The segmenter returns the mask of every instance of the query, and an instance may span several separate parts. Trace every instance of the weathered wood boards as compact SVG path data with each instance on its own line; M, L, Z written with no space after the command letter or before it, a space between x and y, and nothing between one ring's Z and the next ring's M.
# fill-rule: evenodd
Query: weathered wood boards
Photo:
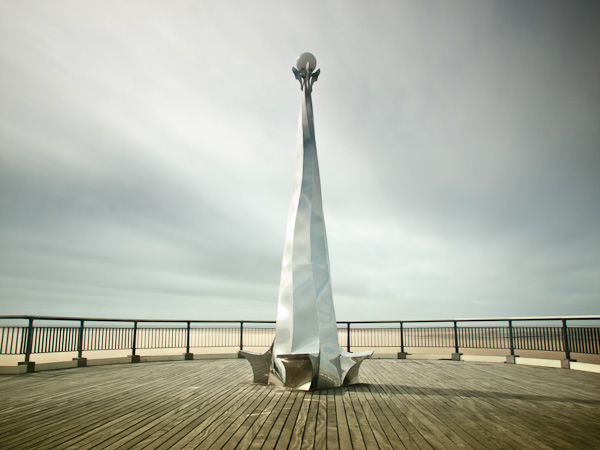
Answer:
M205 360L95 367L0 377L0 449L88 448L189 449L195 448L254 449L262 448L313 449L411 449L600 448L600 378L598 374L547 368L486 363L438 361L374 360L364 363L362 378L367 384L308 392L251 384L251 370L243 360Z

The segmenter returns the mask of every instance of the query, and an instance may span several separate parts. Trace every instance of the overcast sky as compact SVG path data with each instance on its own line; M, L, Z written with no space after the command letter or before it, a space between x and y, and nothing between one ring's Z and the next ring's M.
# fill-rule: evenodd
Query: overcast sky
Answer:
M301 92L291 69L299 53L311 51L322 71L312 95L337 320L405 319L600 314L600 1L524 0L251 1L0 0L0 313L102 317L196 319L275 319L288 204L291 196Z

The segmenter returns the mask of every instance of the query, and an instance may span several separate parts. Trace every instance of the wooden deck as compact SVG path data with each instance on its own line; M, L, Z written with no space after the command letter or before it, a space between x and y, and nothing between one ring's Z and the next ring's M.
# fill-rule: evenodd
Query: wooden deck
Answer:
M303 392L251 384L251 370L246 360L204 360L103 366L0 377L0 449L115 449L270 448L361 449L471 449L523 449L600 448L600 375L561 369L486 363L439 361L371 360L362 364L363 385L312 392Z

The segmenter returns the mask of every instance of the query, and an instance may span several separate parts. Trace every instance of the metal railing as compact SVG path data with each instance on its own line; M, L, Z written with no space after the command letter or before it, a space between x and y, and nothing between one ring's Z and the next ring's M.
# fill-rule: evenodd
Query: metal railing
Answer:
M107 319L39 316L0 316L0 321L7 323L21 321L27 324L22 326L0 326L0 355L24 355L25 362L30 362L32 353L76 352L81 359L85 351L108 350L130 350L133 357L140 349L159 349L182 348L189 354L192 348L231 347L242 349L250 347L270 347L274 336L274 321L260 321L228 320L220 321L182 320ZM350 352L353 347L374 348L378 347L399 348L402 353L408 348L453 348L456 354L462 349L507 349L513 357L518 350L563 352L565 359L571 359L571 353L600 354L600 316L575 316L571 317L543 317L425 320L338 322L338 334L340 343ZM78 323L71 326L47 325L49 321ZM534 326L530 323L547 323Z

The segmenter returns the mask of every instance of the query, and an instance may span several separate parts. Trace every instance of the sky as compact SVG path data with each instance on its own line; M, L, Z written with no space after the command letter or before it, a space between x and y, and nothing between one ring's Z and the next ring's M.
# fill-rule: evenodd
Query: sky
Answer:
M514 0L232 1L168 0L0 0L0 314L153 319L274 319L295 160L301 92L291 69L300 52L315 54L321 74L313 90L314 115L337 320L393 320L600 314L600 3L596 1Z

